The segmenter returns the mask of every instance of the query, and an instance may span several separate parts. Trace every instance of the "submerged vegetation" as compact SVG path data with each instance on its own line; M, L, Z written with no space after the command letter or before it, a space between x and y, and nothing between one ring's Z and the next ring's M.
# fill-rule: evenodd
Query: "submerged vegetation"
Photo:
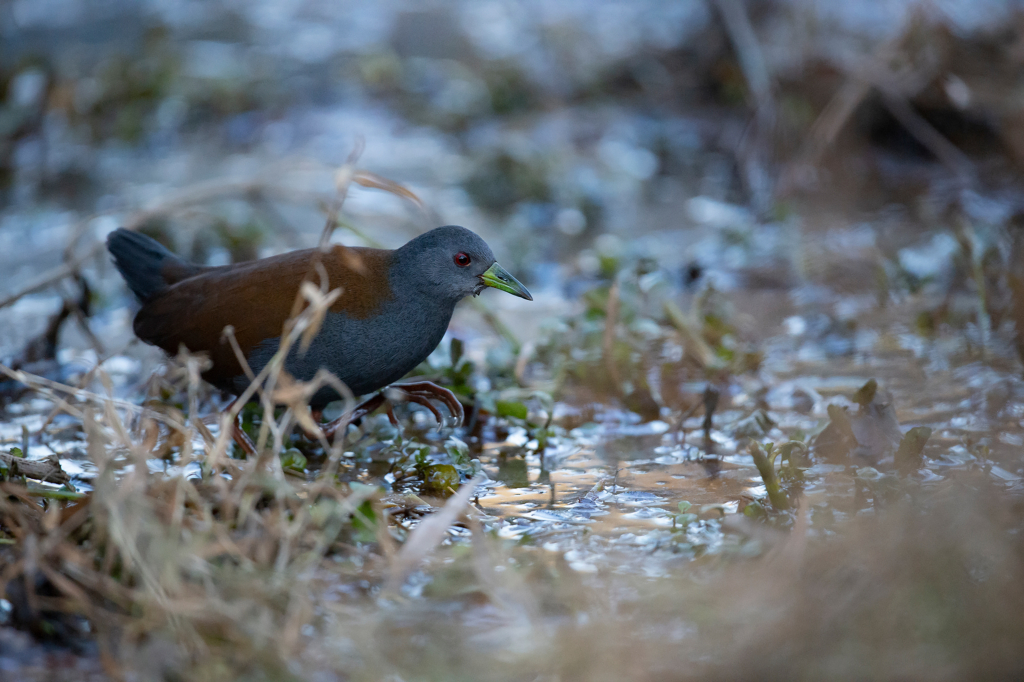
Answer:
M0 674L26 680L454 680L1015 679L1024 674L1024 341L1019 117L1007 94L1018 90L1022 16L1007 8L995 29L922 8L904 13L883 38L855 33L862 16L795 22L804 7L719 0L665 10L660 3L562 3L565 16L469 2L426 9L349 7L344 17L211 5L200 29L167 7L95 24L134 28L99 49L15 4L22 30L2 34L0 72L0 260L6 271L0 311ZM249 458L230 441L229 401L199 379L206 359L183 351L172 359L131 339L131 301L101 253L103 236L117 225L143 231L194 261L219 265L311 245L322 235L351 244L390 245L445 221L477 228L537 295L530 309L485 295L462 304L443 343L412 375L450 388L466 412L458 427L447 412L400 401L325 440L312 423L307 401L316 389L271 369L241 417L260 454ZM309 286L291 330L292 344L315 331L336 292Z

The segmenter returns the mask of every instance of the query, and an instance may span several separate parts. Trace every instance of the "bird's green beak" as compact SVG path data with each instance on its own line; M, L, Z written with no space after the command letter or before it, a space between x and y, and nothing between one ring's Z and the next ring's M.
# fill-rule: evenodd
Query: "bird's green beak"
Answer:
M502 267L496 262L480 276L481 281L486 285L514 295L530 301L534 300L530 293L524 286Z

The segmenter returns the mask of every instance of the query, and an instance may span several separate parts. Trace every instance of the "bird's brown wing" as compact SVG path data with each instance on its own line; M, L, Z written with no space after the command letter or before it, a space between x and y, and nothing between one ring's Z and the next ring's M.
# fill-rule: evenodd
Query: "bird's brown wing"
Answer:
M240 348L247 357L259 342L280 337L284 324L291 313L301 282L311 270L316 250L308 249L259 260L209 269L177 282L144 305L135 318L134 328L137 337L174 355L183 344L190 352L207 352L214 366L204 377L213 384L229 388L232 379L244 374L229 343L222 340L224 327L231 325ZM371 317L391 295L388 276L393 251L335 246L322 259L330 290L341 287L343 291L331 310L360 319ZM319 275L313 270L310 281L319 285Z

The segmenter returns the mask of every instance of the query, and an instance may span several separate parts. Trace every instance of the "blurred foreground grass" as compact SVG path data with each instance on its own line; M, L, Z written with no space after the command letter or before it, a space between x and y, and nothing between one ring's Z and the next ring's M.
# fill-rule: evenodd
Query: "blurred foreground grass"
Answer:
M110 437L119 427L111 414L86 415L91 453L100 469L93 491L84 497L57 495L21 481L8 466L0 516L7 540L0 551L11 621L61 648L98 653L105 679L249 679L598 680L737 679L1011 679L1022 673L1024 554L1021 496L994 484L984 471L964 471L925 485L913 478L892 479L882 495L855 490L860 477L850 476L848 494L812 507L802 501L786 525L733 516L725 523L727 549L695 561L684 551L656 577L608 568L583 574L570 565L569 556L503 540L488 531L489 517L463 494L439 514L463 530L434 552L446 529L423 545L425 521L408 532L407 512L425 502L408 494L409 510L382 501L377 487L286 476L270 459L220 462L217 475L191 479L154 470L136 444ZM17 679L82 679L82 671L26 661ZM683 527L717 518L715 511L692 508L679 519ZM127 461L135 467L123 477L113 473Z

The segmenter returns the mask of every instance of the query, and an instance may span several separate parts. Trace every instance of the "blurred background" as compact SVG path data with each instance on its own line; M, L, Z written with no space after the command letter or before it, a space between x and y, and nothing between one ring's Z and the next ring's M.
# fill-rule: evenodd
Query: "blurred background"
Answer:
M349 2L344 0L0 0L0 362L63 382L89 381L99 360L116 395L141 402L164 355L132 339L133 301L102 248L107 232L127 224L200 263L225 264L315 245L336 192L335 173L358 148L358 166L409 188L423 203L353 184L334 241L392 248L439 224L460 224L479 232L537 300L491 295L459 307L448 338L419 372L446 384L485 417L462 433L475 464L420 419L411 429L423 449L414 468L383 421L361 434L344 476L388 489L382 503L409 528L432 506L400 496L432 493L429 477L443 468L453 486L483 470L492 480L479 498L486 530L504 542L494 560L523 565L522 582L494 586L464 554L409 587L413 606L379 610L370 584L381 575L366 541L331 583L332 616L299 672L334 670L343 680L401 669L411 679L589 679L709 679L766 678L764 664L817 678L966 679L1021 672L1024 569L1020 498L1024 485L1024 185L1024 9L1014 0L836 2L828 0L482 0ZM0 381L0 442L54 456L85 490L95 472L80 425L16 382ZM268 639L240 615L230 631L257 652ZM491 605L533 604L493 631ZM797 441L775 465L758 447ZM743 563L781 545L774 563ZM151 661L142 644L132 650L140 670ZM271 605L266 623L284 622L281 608ZM452 528L448 541L466 541L469 530ZM435 652L463 652L455 664Z
M532 313L580 292L573 284L599 276L605 256L655 257L681 288L702 280L722 290L795 290L813 298L864 293L886 299L949 283L961 217L973 223L973 244L984 252L1011 229L1022 203L1016 180L1024 147L1024 126L1018 92L1024 51L1017 3L996 1L832 3L811 1L547 2L76 2L69 0L12 0L0 4L0 255L4 294L16 294L65 261L84 273L92 292L96 335L126 342L127 297L102 256L83 257L112 227L132 220L200 263L223 263L313 244L333 189L333 175L361 137L366 143L360 166L405 184L423 199L423 212L393 196L356 187L344 208L355 233L337 232L340 241L396 245L438 223L464 224L486 236L508 267L545 296ZM4 299L0 347L8 355L41 330L61 299L49 285L17 301ZM856 315L826 310L839 326ZM66 343L84 345L81 335L71 330ZM1010 261L1005 243L992 258Z

